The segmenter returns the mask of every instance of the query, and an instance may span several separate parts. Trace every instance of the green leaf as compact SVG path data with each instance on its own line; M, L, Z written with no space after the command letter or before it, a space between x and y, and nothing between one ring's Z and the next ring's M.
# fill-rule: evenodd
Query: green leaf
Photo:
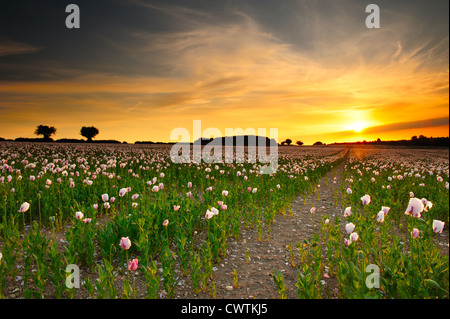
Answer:
M425 279L424 281L426 285L428 285L430 287L434 288L439 289L441 288L439 284L433 280L431 279Z
M129 299L132 293L132 289L130 284L128 280L125 280L124 283L123 291L123 295L122 298Z
M438 289L439 290L443 292L448 296L449 292L446 290L440 287L440 285L438 283L431 279L425 279L424 282L427 285L432 288Z

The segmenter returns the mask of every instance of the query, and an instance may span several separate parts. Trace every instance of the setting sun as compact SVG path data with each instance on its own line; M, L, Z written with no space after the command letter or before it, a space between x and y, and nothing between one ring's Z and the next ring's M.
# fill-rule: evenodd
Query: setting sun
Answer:
M349 129L355 132L361 132L370 125L367 124L367 122L355 122L349 125Z

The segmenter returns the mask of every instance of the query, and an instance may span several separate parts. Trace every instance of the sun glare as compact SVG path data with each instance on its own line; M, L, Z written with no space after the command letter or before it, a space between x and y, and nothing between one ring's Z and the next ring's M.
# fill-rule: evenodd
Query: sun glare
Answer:
M353 122L349 127L349 129L359 133L360 132L362 132L365 128L369 127L368 126L366 122Z

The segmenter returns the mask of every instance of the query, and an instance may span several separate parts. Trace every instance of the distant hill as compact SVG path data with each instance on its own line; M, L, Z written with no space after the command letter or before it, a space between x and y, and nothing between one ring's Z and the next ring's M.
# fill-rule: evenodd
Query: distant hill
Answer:
M200 138L193 142L194 145L208 145L206 144L213 145L221 145L225 146L227 142L230 144L232 139L232 146L273 146L278 145L275 139L269 139L268 137L264 137L251 135L243 135L239 136L220 137L214 138Z

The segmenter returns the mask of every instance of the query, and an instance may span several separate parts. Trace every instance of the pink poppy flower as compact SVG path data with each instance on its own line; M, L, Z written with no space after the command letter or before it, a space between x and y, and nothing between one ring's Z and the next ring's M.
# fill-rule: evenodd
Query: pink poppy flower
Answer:
M413 228L413 232L412 230L411 235L414 239L421 237L419 236L420 232L417 228Z
M414 197L410 199L408 206L404 214L411 215L414 217L420 218L421 217L421 213L424 209L424 205L422 201L419 199Z
M344 211L344 217L348 217L352 215L351 208L352 207L347 207Z
M129 238L127 237L122 237L120 241L120 245L123 250L128 250L131 246L131 242Z
M376 218L377 222L384 222L385 215L384 211L379 211L379 213L378 213Z
M208 209L205 215L205 218L208 219L212 218L215 214Z
M128 270L132 271L136 271L138 268L138 259L132 259L128 264Z
M350 235L350 240L353 242L358 240L359 239L359 235L355 232L352 232Z
M367 205L371 202L371 198L369 194L368 196L367 194L362 197L361 198L362 205Z
M442 232L444 228L445 222L443 222L439 220L433 220L433 231L436 233L442 233Z
M27 202L24 202L21 206L18 212L20 213L24 213L29 210L30 206L31 205Z
M356 226L352 223L348 223L347 225L346 223L345 229L347 234L351 234L353 231L355 227Z

